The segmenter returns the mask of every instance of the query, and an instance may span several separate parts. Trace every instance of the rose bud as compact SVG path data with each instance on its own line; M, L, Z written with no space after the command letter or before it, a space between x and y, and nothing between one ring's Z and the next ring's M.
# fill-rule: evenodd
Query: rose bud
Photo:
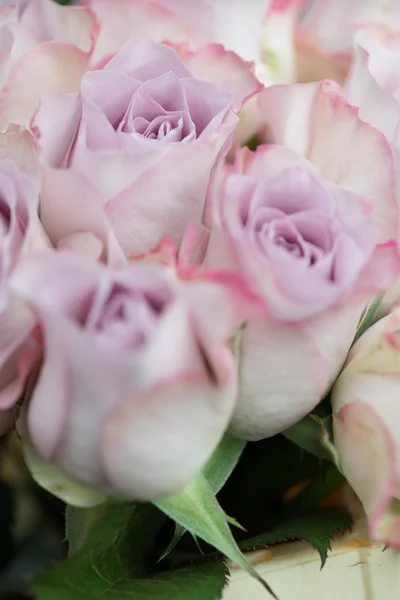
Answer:
M374 295L388 286L399 271L399 260L396 243L377 244L379 231L370 202L346 188L322 180L311 164L284 147L260 146L255 153L245 149L238 153L236 163L216 175L210 189L208 212L211 226L210 238L203 263L212 268L229 268L244 276L249 286L264 302L269 315L249 322L240 334L237 344L239 367L239 400L231 425L234 434L252 441L273 435L292 425L314 408L329 390L347 355L365 305Z
M34 257L13 279L14 291L34 309L43 337L43 364L27 410L26 425L29 438L39 456L58 465L65 475L82 484L140 500L150 500L173 493L185 486L207 461L229 424L236 397L236 367L227 343L240 323L236 319L235 298L231 299L224 285L205 273L192 278L188 272L182 281L171 267L137 262L117 272L77 255L58 251L51 254Z

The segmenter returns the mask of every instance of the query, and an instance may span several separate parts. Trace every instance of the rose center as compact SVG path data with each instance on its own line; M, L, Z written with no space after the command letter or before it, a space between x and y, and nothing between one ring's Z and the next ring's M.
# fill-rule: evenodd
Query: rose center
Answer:
M140 293L134 293L123 290L113 290L102 307L92 312L86 325L95 335L105 343L111 343L121 348L132 349L138 349L145 345L157 325L158 319L163 308L160 304Z
M142 114L134 117L130 123L127 122L123 124L122 131L126 133L135 133L141 135L147 139L156 140L162 143L185 142L189 141L195 138L196 134L194 126L189 116L181 111L172 112L171 111L153 118Z
M279 247L283 248L285 250L296 257L303 257L303 251L299 244L295 241L290 241L282 236L277 236L275 239L275 244Z

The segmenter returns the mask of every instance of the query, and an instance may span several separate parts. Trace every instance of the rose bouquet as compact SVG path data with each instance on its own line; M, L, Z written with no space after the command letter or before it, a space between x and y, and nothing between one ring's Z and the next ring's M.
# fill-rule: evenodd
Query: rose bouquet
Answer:
M350 528L352 518L365 522L370 539L400 547L400 318L399 187L400 165L400 6L399 2L320 0L90 0L65 7L51 0L19 0L0 2L0 295L0 433L17 440L34 484L60 499L69 549L26 578L23 586L39 600L112 598L218 600L228 577L226 558L247 570L265 586L265 596L280 597L249 563L243 551L299 538L311 542L325 562L331 538Z

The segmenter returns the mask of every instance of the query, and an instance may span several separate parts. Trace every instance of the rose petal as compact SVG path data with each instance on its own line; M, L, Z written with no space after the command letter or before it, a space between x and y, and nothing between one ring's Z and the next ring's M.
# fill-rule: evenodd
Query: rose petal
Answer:
M21 170L33 175L37 173L37 166L38 160L35 141L30 132L25 128L14 125L10 125L5 131L0 133L0 159L11 158L18 166Z
M395 546L400 546L400 515L398 510L392 512L392 501L396 496L396 452L394 442L389 431L380 417L379 412L363 401L356 400L344 406L334 414L334 428L335 442L340 458L340 463L347 480L361 499L369 519L370 529L370 535L374 540L387 542Z
M391 37L389 33L384 33L382 29L369 27L359 29L355 38L355 55L351 71L346 82L345 91L346 97L351 104L359 107L359 117L385 134L389 141L394 141L396 129L400 122L400 101L393 96L393 90L400 85L400 79L398 75L398 62L400 58L400 35ZM395 45L398 46L397 51L391 47Z
M22 57L14 67L2 91L0 99L0 128L5 128L11 123L28 126L42 96L47 94L68 93L77 91L82 77L89 65L89 56L73 45L64 44L53 42L45 42ZM29 88L29 95L25 92Z
M261 90L263 86L253 73L253 68L252 63L245 62L234 52L225 50L223 46L219 44L207 44L189 56L185 62L189 70L194 77L207 81L211 81L220 84L230 91L234 96L234 105L238 110L243 103L250 97Z
M382 134L359 119L357 111L347 103L334 82L323 82L315 84L284 86L280 85L267 88L258 95L260 123L264 120L269 142L282 144L307 157L324 179L337 184L366 198L372 203L376 220L380 231L379 241L383 242L398 237L398 210L394 177L393 154L388 142Z
M121 249L112 231L103 206L101 197L83 174L73 170L65 170L42 167L42 176L41 207L40 205L41 220L49 237L56 246L61 239L71 235L90 233L97 237L103 244L104 250L102 257L109 265L120 265L125 263Z
M174 42L180 42L188 39L188 31L185 23L171 12L169 5L161 6L156 2L148 2L148 0L108 0L91 0L90 5L97 15L101 26L93 57L92 64L96 64L100 60L117 52L124 43L132 39L146 38L158 42L166 40Z
M13 55L14 60L18 59L26 52L44 42L53 40L59 42L67 43L76 46L84 52L90 52L93 46L98 27L94 13L89 7L62 6L50 0L29 0L20 10L19 18L16 24L11 27L14 36Z
M287 325L266 319L253 321L244 329L239 342L240 385L238 405L231 423L232 434L245 439L256 441L276 434L291 426L313 409L324 397L341 368L353 339L363 306L349 307L320 316L301 324Z
M131 402L127 401L118 408L107 424L102 445L104 466L112 483L127 494L143 500L166 496L184 487L202 467L218 443L228 422L233 406L232 393L221 391L212 392L205 382L188 375L183 375L176 381L166 381L159 383L157 387L141 394ZM129 460L121 460L121 456L128 457L135 457L134 464Z

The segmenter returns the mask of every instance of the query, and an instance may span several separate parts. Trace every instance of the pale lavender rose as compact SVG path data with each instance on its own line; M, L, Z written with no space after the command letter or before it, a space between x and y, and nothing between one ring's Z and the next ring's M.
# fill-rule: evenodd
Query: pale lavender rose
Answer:
M42 102L34 123L42 158L41 219L51 239L56 243L64 236L86 231L94 233L104 244L104 258L112 262L117 254L117 240L126 255L146 251L156 245L163 234L169 234L178 244L188 221L201 221L209 177L216 162L229 148L231 136L238 119L231 109L232 96L224 88L194 78L171 47L146 41L126 44L103 69L88 73L84 76L79 94L49 97Z
M46 246L46 239L40 225L37 213L38 199L38 190L36 182L30 177L20 172L12 160L1 160L0 165L0 432L10 421L8 411L18 399L21 393L26 373L24 358L34 343L29 339L30 331L34 324L32 313L20 299L14 296L10 288L10 279L20 263L33 252Z
M14 290L35 310L43 337L43 363L27 412L27 430L32 444L41 457L57 464L65 474L81 484L142 500L149 500L175 492L187 484L209 457L229 424L236 397L236 370L228 342L238 324L235 307L237 294L230 300L225 287L214 277L205 274L192 277L188 272L181 281L172 267L135 263L117 272L67 252L55 252L32 258L13 280Z
M400 265L396 244L390 242L376 246L379 235L371 204L365 199L345 188L322 180L311 164L286 148L278 146L260 146L255 154L244 148L238 155L235 165L226 167L223 173L216 176L210 189L208 216L211 233L204 261L210 267L229 268L244 275L249 285L264 301L269 313L268 317L250 321L239 336L237 345L240 364L239 401L232 423L232 432L249 440L267 437L285 429L305 415L323 398L340 370L351 344L364 306L374 294L386 289L398 272Z

